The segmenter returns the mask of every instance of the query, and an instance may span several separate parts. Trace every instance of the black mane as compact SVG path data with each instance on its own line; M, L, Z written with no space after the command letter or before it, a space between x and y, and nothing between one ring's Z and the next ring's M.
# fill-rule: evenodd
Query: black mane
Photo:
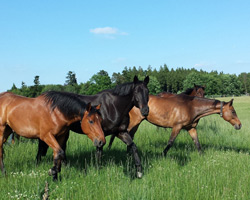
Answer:
M53 91L50 91L43 93L46 103L51 103L51 108L52 112L55 108L58 108L59 111L62 112L65 117L71 119L76 116L81 116L82 119L83 115L83 114L86 108L86 103L80 100L79 95L73 93L63 92Z
M132 82L128 83L126 83L118 85L112 90L113 92L113 94L121 96L124 96L130 94L134 88L134 83Z
M181 93L183 94L190 95L194 89L195 88L190 88L186 89L187 90Z

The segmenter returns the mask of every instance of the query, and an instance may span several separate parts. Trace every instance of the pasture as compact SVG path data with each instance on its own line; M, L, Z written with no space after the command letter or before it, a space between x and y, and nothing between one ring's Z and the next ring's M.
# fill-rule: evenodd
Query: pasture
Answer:
M44 192L45 182L48 181L50 199L156 199L238 199L250 199L250 130L250 97L236 97L233 104L238 116L242 123L242 129L237 131L232 126L217 115L209 116L201 119L197 128L199 138L204 154L200 157L192 140L186 131L182 131L177 138L173 146L169 151L167 157L162 157L162 152L166 146L172 129L159 128L144 121L140 126L134 140L138 148L142 163L144 176L140 179L135 178L135 169L132 158L128 158L126 154L126 145L116 138L110 151L107 148L110 136L106 137L107 143L104 148L102 166L97 166L95 159L95 148L87 136L71 133L66 152L68 163L62 166L62 171L59 176L61 180L57 182L52 182L52 177L48 176L48 171L52 164L52 152L51 148L40 164L36 165L35 159L37 151L37 141L22 138L20 142L17 142L13 145L8 143L4 144L4 159L7 177L0 176L0 199L41 199ZM231 98L217 98L228 102Z

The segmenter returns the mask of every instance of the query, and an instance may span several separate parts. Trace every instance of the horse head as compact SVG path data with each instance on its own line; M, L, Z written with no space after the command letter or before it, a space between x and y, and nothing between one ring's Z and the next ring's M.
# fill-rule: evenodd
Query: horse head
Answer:
M134 79L133 83L134 83L133 97L135 106L139 108L141 113L143 116L147 116L149 112L148 102L149 98L149 91L147 87L147 86L149 82L149 76L148 76L143 80L145 81L139 81L137 76L135 76Z
M221 104L221 113L220 113L224 120L228 121L232 126L234 126L235 129L238 130L242 127L242 125L240 121L232 104L233 104L233 98L231 101L227 102Z
M202 86L194 84L195 95L193 95L199 97L204 98L205 94L205 86Z
M103 130L102 131L101 123L102 119L100 114L99 112L101 105L99 104L98 106L94 107L91 106L91 103L88 103L86 107L86 109L83 115L83 117L81 121L81 128L84 133L91 139L96 147L102 147L106 142Z

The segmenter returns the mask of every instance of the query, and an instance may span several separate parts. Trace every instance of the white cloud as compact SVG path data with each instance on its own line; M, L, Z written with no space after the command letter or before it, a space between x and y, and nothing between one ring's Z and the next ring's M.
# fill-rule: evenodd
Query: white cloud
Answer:
M102 28L98 28L90 29L90 32L94 34L101 35L129 35L125 32L122 32L117 29L118 28L108 27L104 27Z

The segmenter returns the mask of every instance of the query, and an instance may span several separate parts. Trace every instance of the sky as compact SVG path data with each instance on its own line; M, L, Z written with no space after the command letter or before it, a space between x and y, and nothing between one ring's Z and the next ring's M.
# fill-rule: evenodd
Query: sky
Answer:
M7 0L0 0L0 93L10 89L14 83L19 88L22 82L29 86L34 84L34 77L39 76L40 84L64 84L68 71L73 71L76 75L78 83L84 83L101 70L106 70L111 77L114 72L122 72L125 66L147 69L149 65L157 70L166 63L169 68L175 69L179 67L201 69L208 72L215 71L237 75L243 72L250 72L250 0L204 0L200 1L194 0L156 0L152 1L138 0L115 0L101 1L93 0L89 1L77 0L68 1L64 0Z

